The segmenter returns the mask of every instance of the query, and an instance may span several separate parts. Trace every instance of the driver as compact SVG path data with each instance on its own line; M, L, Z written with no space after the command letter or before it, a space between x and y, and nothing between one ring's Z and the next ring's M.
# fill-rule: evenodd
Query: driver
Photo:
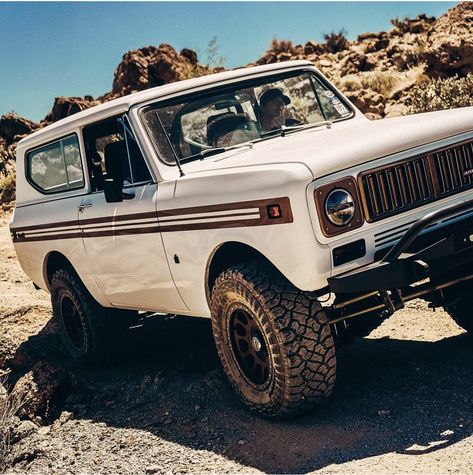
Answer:
M286 106L291 103L291 99L278 88L271 88L262 93L259 98L259 122L263 132L266 132L279 129L283 126L287 126L300 124L300 122L287 116L287 111Z

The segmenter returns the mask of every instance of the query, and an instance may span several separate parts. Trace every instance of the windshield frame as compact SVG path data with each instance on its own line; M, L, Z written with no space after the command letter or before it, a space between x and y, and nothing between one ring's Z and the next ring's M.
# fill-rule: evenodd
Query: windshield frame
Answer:
M175 105L186 102L190 103L194 99L197 101L202 101L213 96L222 95L233 92L238 89L254 87L266 82L268 83L296 77L305 74L309 74L312 86L318 104L323 115L325 116L325 112L321 106L319 97L314 85L314 80L318 80L322 85L333 93L341 102L346 107L350 113L344 117L332 120L332 123L342 122L353 118L356 112L352 105L348 103L343 94L339 91L323 76L317 71L309 67L304 67L299 69L283 72L274 72L270 74L236 80L226 84L208 87L195 91L179 94L170 98L165 97L143 106L138 110L138 116L147 136L150 141L157 156L160 162L169 167L177 167L176 157L177 153L171 143L170 146L172 154L168 159L164 158L159 145L156 140L156 136L147 124L146 118L146 114L151 111ZM281 136L281 130L274 130L275 134L270 134L251 141L252 143L256 143ZM181 164L202 160L198 155L191 156L178 159ZM163 128L162 133L167 136L166 132Z

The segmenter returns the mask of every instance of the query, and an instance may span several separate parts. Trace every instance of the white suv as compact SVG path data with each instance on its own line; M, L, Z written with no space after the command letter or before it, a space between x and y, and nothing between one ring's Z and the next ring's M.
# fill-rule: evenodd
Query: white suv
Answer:
M10 229L20 263L35 285L49 291L65 349L76 361L91 362L101 358L110 348L119 328L142 311L184 314L211 318L216 345L225 373L242 400L253 409L270 416L289 416L308 409L332 393L336 375L336 345L346 334L365 334L409 300L420 297L445 307L462 327L473 330L470 312L473 244L473 110L469 108L370 122L308 62L299 61L231 71L150 89L83 111L36 132L20 142L17 149L17 203Z

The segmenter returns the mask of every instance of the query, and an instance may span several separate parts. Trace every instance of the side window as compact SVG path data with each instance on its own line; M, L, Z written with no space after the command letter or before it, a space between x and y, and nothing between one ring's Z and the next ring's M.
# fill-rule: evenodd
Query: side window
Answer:
M27 173L29 181L31 182L44 193L51 193L81 188L84 186L84 179L83 170L77 137L74 134L58 141L37 149L28 153L27 158Z
M102 191L104 182L113 167L120 166L123 174L125 187L136 185L152 181L152 178L144 158L134 137L126 118L116 117L87 127L83 131L90 177L93 191Z

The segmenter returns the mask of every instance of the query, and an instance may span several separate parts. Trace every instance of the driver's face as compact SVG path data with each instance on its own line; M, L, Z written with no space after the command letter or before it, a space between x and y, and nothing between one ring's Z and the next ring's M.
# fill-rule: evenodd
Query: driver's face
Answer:
M282 97L277 97L265 104L265 110L267 114L273 117L280 115L285 109L285 103Z

